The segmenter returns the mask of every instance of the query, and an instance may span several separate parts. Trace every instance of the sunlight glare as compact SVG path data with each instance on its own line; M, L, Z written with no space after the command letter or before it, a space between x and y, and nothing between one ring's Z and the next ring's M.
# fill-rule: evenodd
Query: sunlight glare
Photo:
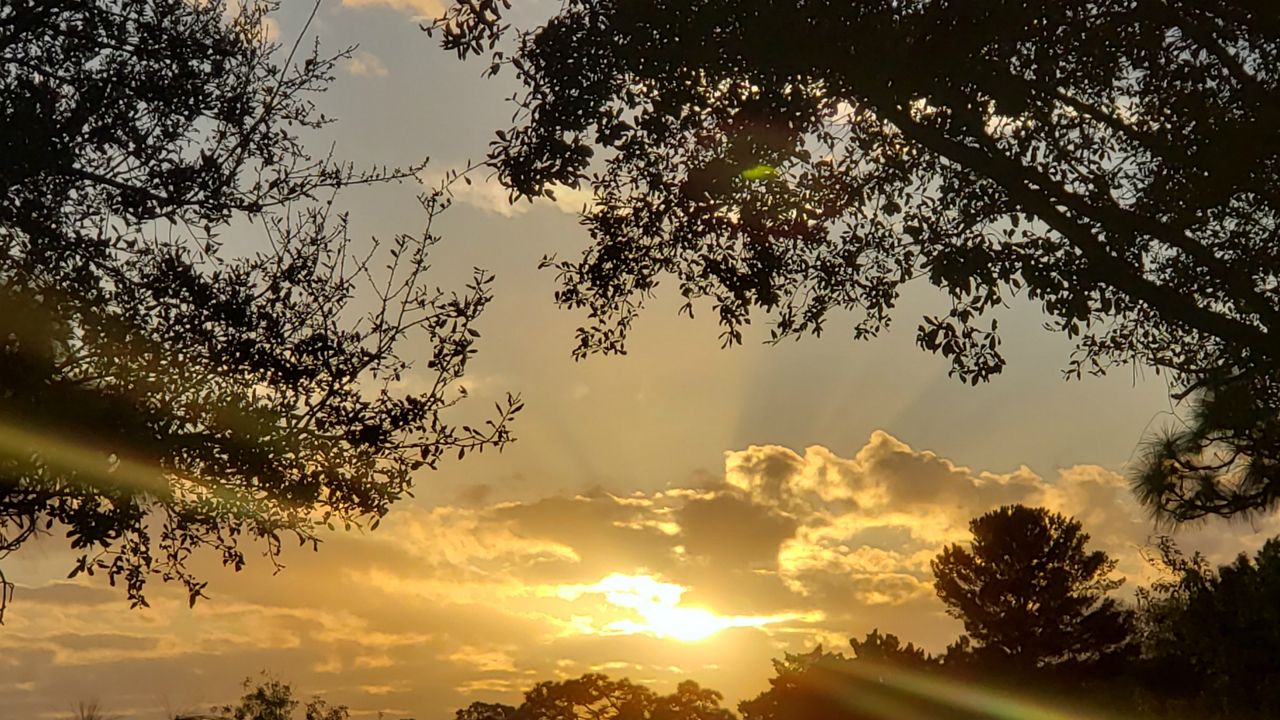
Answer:
M610 605L631 611L638 619L614 620L603 625L596 633L604 635L625 635L644 634L685 642L698 642L726 629L740 627L759 627L791 620L813 621L822 618L814 617L812 613L800 614L791 613L763 616L720 615L706 608L680 606L680 599L687 590L683 586L661 581L651 576L613 573L594 585L562 586L559 594L566 599L574 599L589 594L602 595Z

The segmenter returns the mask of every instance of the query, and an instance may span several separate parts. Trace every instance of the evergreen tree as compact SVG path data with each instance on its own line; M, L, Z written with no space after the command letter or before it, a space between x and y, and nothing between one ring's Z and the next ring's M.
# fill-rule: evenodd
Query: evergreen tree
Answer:
M1047 510L1017 505L1001 507L970 522L973 538L968 548L956 544L946 547L932 562L937 593L952 615L962 621L975 653L987 661L1027 668L1091 664L1127 650L1132 618L1108 593L1123 582L1109 577L1116 564L1105 552L1087 550L1088 536L1077 521Z

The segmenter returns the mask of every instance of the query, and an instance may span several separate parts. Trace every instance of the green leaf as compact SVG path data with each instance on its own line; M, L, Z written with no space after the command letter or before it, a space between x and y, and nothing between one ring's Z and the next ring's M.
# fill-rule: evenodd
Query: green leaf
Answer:
M777 178L778 173L775 167L762 164L758 164L754 166L744 170L739 174L743 179L752 182L758 182Z

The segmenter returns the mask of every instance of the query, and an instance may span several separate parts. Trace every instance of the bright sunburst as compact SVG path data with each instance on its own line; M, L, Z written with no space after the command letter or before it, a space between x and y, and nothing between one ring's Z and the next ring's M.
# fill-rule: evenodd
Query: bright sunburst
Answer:
M644 634L685 642L695 642L704 640L723 630L736 627L758 627L793 620L815 620L819 618L793 613L762 616L720 615L706 608L680 606L680 600L687 589L679 585L661 581L651 576L613 573L594 585L562 586L560 596L571 600L589 594L601 594L610 605L630 611L635 617L607 622L594 632L605 635L621 635Z

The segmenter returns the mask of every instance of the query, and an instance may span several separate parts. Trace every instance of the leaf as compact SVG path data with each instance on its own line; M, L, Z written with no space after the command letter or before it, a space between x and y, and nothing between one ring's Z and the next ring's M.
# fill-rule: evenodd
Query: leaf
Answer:
M749 182L759 182L774 179L778 177L778 173L775 167L763 164L758 164L744 170L740 174L741 178Z

